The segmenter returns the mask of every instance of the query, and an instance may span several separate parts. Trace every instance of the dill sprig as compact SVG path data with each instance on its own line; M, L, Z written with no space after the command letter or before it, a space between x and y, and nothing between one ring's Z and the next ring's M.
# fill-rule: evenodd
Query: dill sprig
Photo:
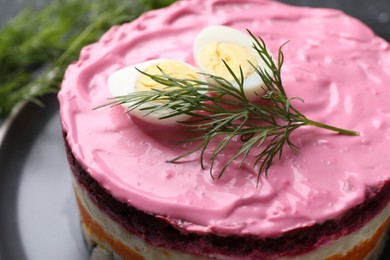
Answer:
M224 78L209 74L203 74L214 80L216 84L209 84L200 80L174 78L166 74L160 69L162 75L152 75L139 71L157 82L166 86L163 90L153 89L146 91L137 92L122 96L114 97L113 101L102 106L126 105L130 111L134 109L142 109L151 113L164 109L172 112L161 119L181 114L189 115L194 118L189 121L180 123L188 127L190 131L200 133L195 137L185 141L198 143L194 148L179 156L170 160L171 164L199 150L201 167L205 169L205 152L213 139L217 142L209 159L211 162L210 173L213 178L220 178L233 161L240 160L240 167L247 158L252 150L258 151L253 166L258 165L258 179L262 173L266 175L275 158L280 159L286 145L295 151L299 148L290 140L291 134L300 127L310 125L334 131L341 134L355 136L360 134L358 132L339 128L308 119L294 107L291 101L295 99L304 102L300 97L288 98L283 86L281 76L281 71L284 60L282 49L283 45L278 49L277 63L275 63L267 48L265 43L261 37L256 38L249 30L248 32L254 40L253 47L264 62L266 68L259 67L252 65L264 83L265 95L259 96L265 102L257 103L250 102L246 97L244 91L244 77L241 69L239 75L235 74L226 62L222 61L238 85L238 88ZM227 149L230 143L238 138L242 141L236 153L225 163L216 176L213 172L213 167L219 153Z
M16 104L22 101L32 101L40 104L39 97L47 93L58 92L65 69L72 61L76 60L82 47L98 40L102 34L112 26L132 20L145 11L171 4L175 0L137 0L133 1L123 0L98 0L94 1L82 0L54 0L38 11L27 7L0 29L0 116L6 116Z

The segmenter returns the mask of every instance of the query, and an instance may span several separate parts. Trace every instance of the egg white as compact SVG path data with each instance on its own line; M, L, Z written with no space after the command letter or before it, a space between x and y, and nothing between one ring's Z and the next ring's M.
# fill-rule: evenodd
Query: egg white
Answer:
M138 79L141 74L138 70L143 71L152 66L167 61L183 63L183 66L187 66L198 72L199 70L187 63L180 61L164 59L155 59L126 67L119 70L110 75L107 81L108 88L113 98L114 97L122 96L137 92L135 87ZM162 119L164 117L175 112L171 109L159 109L161 110L151 112L147 110L141 110L144 108L154 105L161 105L161 103L153 102L146 102L138 107L128 111L129 115L136 117L145 122L160 125L170 126L189 119L189 115L182 114ZM121 104L128 110L130 103ZM206 81L206 79L199 74L199 80Z
M256 58L259 67L264 68L268 68L264 62L253 48L253 39L249 35L231 27L218 25L213 26L209 26L202 30L198 35L195 41L193 48L193 54L196 65L202 72L209 74L213 74L213 71L209 71L201 65L199 54L201 48L208 44L215 42L220 43L234 43L242 46L249 50ZM262 80L260 76L255 71L244 79L244 91L245 95L248 100L252 100L257 99L259 95L265 94L265 85ZM217 83L209 77L207 79L210 85L213 85ZM229 82L236 88L240 86L234 81Z

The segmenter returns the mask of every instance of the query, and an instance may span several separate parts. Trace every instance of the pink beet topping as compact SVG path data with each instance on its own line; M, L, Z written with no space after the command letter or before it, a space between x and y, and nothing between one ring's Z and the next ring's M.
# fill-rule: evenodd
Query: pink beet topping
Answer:
M84 169L116 198L147 212L168 216L173 223L178 222L185 229L201 233L211 231L218 234L252 234L263 236L277 235L295 228L308 226L339 216L346 210L364 201L366 187L380 185L390 180L390 162L388 152L390 145L390 93L388 86L390 79L390 48L388 43L374 35L372 31L360 22L336 10L294 7L267 0L194 0L179 2L168 8L146 13L134 22L113 28L103 36L99 42L84 48L78 61L70 66L66 73L59 96L63 128L67 135L67 140L75 156ZM108 76L115 71L126 66L157 58L174 58L193 64L192 49L197 33L206 26L218 24L231 26L240 30L250 29L255 35L261 35L275 56L279 46L290 40L284 48L285 62L282 73L286 91L290 97L299 96L306 101L295 105L310 119L361 132L360 137L349 137L313 127L299 128L291 138L300 149L296 154L286 147L281 161L275 160L267 178L262 176L256 188L257 168L252 167L254 160L249 158L242 167L238 169L238 162L231 165L220 180L212 180L208 167L202 171L199 162L199 153L186 157L181 163L173 164L165 162L188 150L181 142L188 134L178 131L162 131L158 128L143 129L126 115L123 107L92 109L107 102L110 95L106 83ZM220 154L215 170L233 155L233 151Z

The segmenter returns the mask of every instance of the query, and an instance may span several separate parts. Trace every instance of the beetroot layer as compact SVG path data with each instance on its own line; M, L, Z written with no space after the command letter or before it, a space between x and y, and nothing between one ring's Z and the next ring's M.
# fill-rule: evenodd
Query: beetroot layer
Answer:
M308 227L301 228L290 231L281 236L264 238L250 235L239 236L235 235L222 237L212 233L204 234L192 233L171 224L165 216L161 216L141 211L132 206L117 200L105 189L98 184L82 167L75 158L66 140L66 133L64 133L66 151L69 163L76 180L88 193L91 199L105 212L128 231L144 239L152 245L164 247L196 255L221 255L238 256L250 259L272 259L282 256L292 256L302 254L310 251L329 241L333 240L350 233L360 228L380 212L386 206L390 199L390 182L388 181L380 186L366 188L365 202L352 208L338 218Z

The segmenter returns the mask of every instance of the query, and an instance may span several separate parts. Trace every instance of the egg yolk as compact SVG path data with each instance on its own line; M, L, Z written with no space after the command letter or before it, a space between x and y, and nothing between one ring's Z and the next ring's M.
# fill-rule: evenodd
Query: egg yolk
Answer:
M223 43L213 42L204 46L200 49L198 54L199 64L206 70L211 74L221 77L229 81L233 81L234 79L222 61L223 60L225 61L236 75L240 75L240 65L243 72L244 78L246 78L252 74L253 74L255 70L250 63L256 66L258 65L256 57L252 52L245 47L239 44L235 43Z
M174 78L181 79L190 79L199 80L197 73L194 69L187 65L176 61L165 61L152 65L144 70L144 72L153 75L163 75L159 68L166 74ZM135 86L136 91L146 91L152 89L158 89L163 90L166 86L155 81L151 77L141 74L136 81Z

